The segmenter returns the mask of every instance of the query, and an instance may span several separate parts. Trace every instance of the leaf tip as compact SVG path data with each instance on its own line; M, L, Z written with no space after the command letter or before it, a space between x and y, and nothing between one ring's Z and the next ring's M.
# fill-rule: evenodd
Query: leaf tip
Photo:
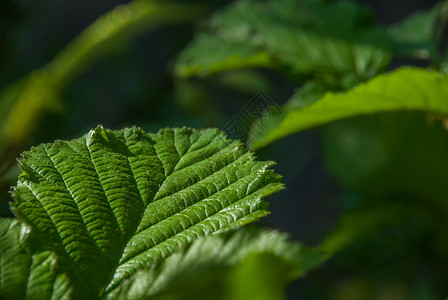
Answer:
M109 130L104 127L104 126L100 124L94 129L90 130L88 134L87 133L87 138L86 142L89 144L90 144L96 140L100 139L104 140L108 142L109 140L108 136L107 134Z

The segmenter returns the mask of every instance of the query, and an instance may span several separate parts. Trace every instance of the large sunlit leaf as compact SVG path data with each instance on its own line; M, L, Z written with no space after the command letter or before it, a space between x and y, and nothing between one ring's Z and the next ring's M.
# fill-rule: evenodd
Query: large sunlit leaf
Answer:
M345 78L333 77L337 80L356 80L352 77L364 79L370 77L387 64L390 58L390 48L389 37L383 29L373 26L372 18L368 9L354 2L344 1L329 3L321 1L298 1L286 0L261 2L250 0L240 0L218 12L205 24L204 28L182 54L177 65L177 71L181 76L204 75L234 69L256 67L276 67L289 69L292 73L325 76L339 75Z
M448 115L448 76L432 71L416 68L403 68L387 74L379 75L370 81L344 93L327 92L321 99L310 105L303 108L284 112L284 117L277 127L272 129L263 127L256 128L250 141L253 148L259 148L288 135L313 127L321 125L345 118L361 115L404 110L421 111L443 116Z
M287 241L287 236L273 231L261 230L242 230L235 233L218 236L209 236L194 242L189 248L170 257L159 267L143 269L130 278L119 293L119 299L146 299L151 296L155 299L246 299L250 298L263 299L283 299L286 285L291 279L304 275L307 271L319 265L323 260L323 255L318 251L306 248L297 243Z
M213 129L198 130L190 129L165 129L156 134L148 134L137 128L113 131L98 127L79 139L40 145L23 154L19 161L22 173L13 192L14 199L13 210L18 217L30 226L42 245L57 255L64 272L69 276L70 282L79 297L95 298L106 297L118 287L126 278L147 267L155 267L176 250L184 248L199 237L236 228L267 214L266 203L262 201L263 197L281 189L280 177L271 170L272 162L259 162L237 141L228 140L221 131ZM18 270L10 280L22 283L27 274ZM35 294L27 294L27 298L33 298Z

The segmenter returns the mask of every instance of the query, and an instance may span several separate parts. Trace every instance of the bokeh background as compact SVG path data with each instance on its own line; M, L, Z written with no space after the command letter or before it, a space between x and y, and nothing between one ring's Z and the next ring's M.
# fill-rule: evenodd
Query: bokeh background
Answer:
M139 33L131 38L110 44L87 66L80 66L78 73L59 94L61 107L38 112L32 127L20 141L2 141L0 192L0 216L12 216L7 204L10 200L9 187L14 184L18 174L15 159L21 152L38 143L79 137L101 123L110 130L136 125L153 132L163 127L225 127L259 91L263 91L280 107L292 95L298 84L278 72L270 70L254 70L225 73L207 78L180 79L173 74L173 67L179 54L192 39L200 21L214 10L231 1L188 1L206 6L203 12L181 23L162 25ZM384 231L375 231L328 262L325 266L293 284L287 292L290 298L370 299L357 297L373 290L372 299L438 299L443 281L439 277L448 267L435 255L445 247L432 246L428 230L433 224L423 226L419 215L404 226L395 226ZM369 117L336 124L324 132L319 128L294 135L258 151L258 158L277 161L276 171L283 175L286 190L269 197L271 214L263 224L290 233L291 238L310 246L318 245L336 225L341 215L357 208L364 199L360 189L346 188L350 178L337 178L330 163L337 164L339 157L345 155L343 146L335 147L331 140L343 131L355 136L366 134L355 130L361 127L375 127ZM0 0L0 90L4 90L23 79L34 70L42 68L95 20L116 6L131 1L105 0L90 1L84 0ZM391 1L358 1L372 8L377 23L386 26L397 22L414 12L432 7L437 1L423 0ZM413 115L395 115L403 120L403 130L391 137L402 134L405 141L419 135L425 137L432 132L411 133L407 126L419 121ZM426 66L426 62L418 60L393 59L390 69L406 64ZM425 146L409 158L425 161L432 152ZM357 162L353 161L353 166L347 165L348 177L357 175ZM415 272L417 285L401 276ZM0 118L8 119L11 112L4 108L0 113ZM367 130L373 137L387 133ZM389 122L390 116L379 116L385 123ZM398 155L407 149L406 145L397 150ZM409 193L410 198L419 198L417 193ZM322 135L331 135L332 130L337 132L329 138ZM382 218L380 210L376 218ZM384 176L380 173L373 176Z

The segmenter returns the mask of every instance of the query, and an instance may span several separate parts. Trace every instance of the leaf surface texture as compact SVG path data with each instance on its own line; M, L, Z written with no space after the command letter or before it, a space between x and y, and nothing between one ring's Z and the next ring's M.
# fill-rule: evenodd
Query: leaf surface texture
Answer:
M40 145L23 154L19 161L22 173L13 192L14 199L13 208L15 214L32 228L33 234L39 237L39 242L58 257L60 265L81 297L105 297L127 278L143 268L157 266L177 249L182 249L201 236L238 227L266 214L266 204L261 198L282 188L279 175L270 170L273 162L259 162L237 141L228 140L221 131L213 129L197 130L185 128L179 129L165 129L156 134L148 134L137 128L113 131L98 127L79 139Z

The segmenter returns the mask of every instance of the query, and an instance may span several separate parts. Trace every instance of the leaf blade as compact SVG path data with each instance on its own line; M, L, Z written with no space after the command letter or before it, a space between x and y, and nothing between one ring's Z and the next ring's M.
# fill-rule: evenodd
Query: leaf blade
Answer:
M448 95L448 76L423 69L415 68L401 68L390 73L378 76L365 84L361 84L348 92L339 94L328 92L318 101L304 108L285 112L285 116L277 128L265 132L262 127L254 131L255 136L251 140L251 147L257 149L288 135L310 128L341 119L359 115L404 110L422 111L444 116L448 115L448 110L445 99Z
M113 131L99 127L79 139L67 142L63 141L36 146L18 160L23 172L13 193L15 200L13 210L20 218L30 225L41 238L43 244L60 256L74 273L69 273L78 290L82 286L84 295L90 297L104 296L116 288L124 279L148 265L157 265L179 248L185 247L197 238L222 230L239 227L266 214L266 205L261 198L281 189L280 177L271 170L273 162L260 162L237 141L228 140L221 131L212 129L196 130L186 128L161 130L158 134L148 134L137 128Z
M146 299L150 297L165 299L191 299L240 299L248 293L256 293L255 288L264 292L283 294L283 285L296 278L303 275L308 271L323 262L324 258L322 253L315 249L308 249L297 243L288 241L287 235L273 231L250 228L228 234L220 235L213 235L197 240L185 250L177 252L158 267L143 269L130 278L116 294L118 299ZM273 269L284 272L276 275L279 282L273 282L272 277L265 278L259 273L270 273ZM272 257L278 265L269 267L262 262ZM249 270L254 278L241 278L241 271L245 273ZM254 258L259 268L250 265ZM206 281L206 285L191 282ZM273 299L265 294L263 299ZM285 269L281 268L278 264L285 264ZM249 287L245 286L245 283L253 284Z
M2 242L0 246L0 297L3 299L25 299L33 294L35 299L70 299L73 294L72 287L66 279L66 274L62 273L58 265L61 263L55 253L44 249L39 251L34 251L31 247L30 240L34 239L30 232L30 229L26 224L20 223L15 219L0 218L0 239Z
M247 0L235 2L212 16L205 25L207 29L202 30L180 56L175 71L180 75L186 77L197 75L203 76L236 69L260 67L287 69L293 74L327 76L334 76L333 80L340 80L347 75L346 80L352 81L354 76L363 79L373 76L388 63L391 57L391 43L385 30L374 26L369 11L363 6L347 1L327 4L316 1L295 2L290 0L261 2ZM221 46L216 50L216 44Z

